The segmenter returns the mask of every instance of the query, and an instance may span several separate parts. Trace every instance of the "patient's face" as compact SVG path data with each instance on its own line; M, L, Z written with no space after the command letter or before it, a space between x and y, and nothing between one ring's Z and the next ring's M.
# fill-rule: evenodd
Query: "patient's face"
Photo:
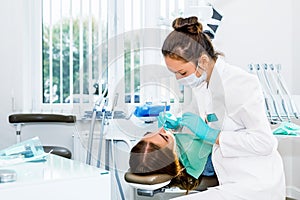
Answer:
M150 142L153 143L158 146L162 148L167 147L174 149L175 147L175 140L174 136L171 132L167 131L166 131L162 128L161 127L158 131L149 133L146 133L142 139L143 140L146 142Z

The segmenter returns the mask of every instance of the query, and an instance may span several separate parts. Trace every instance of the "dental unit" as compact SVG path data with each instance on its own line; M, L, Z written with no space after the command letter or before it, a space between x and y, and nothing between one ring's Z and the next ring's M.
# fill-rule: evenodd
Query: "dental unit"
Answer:
M261 84L265 101L265 106L267 115L271 124L275 124L280 123L286 120L291 123L292 119L297 119L299 118L297 109L293 100L289 92L288 91L284 81L279 72L281 65L267 64L263 64L250 64L249 69L250 73L255 74L258 78Z

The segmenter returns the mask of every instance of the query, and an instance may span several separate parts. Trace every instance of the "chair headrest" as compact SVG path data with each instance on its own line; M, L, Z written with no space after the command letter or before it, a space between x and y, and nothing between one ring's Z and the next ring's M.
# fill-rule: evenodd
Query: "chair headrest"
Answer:
M141 189L154 190L165 186L168 185L173 177L169 175L165 174L161 174L147 175L137 175L130 172L126 172L125 175L125 181L129 183L132 186L136 188Z

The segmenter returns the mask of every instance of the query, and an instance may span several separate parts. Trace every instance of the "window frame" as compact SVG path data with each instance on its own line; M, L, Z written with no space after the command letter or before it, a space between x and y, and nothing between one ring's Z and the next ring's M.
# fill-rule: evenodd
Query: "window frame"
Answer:
M91 104L85 105L77 105L74 103L51 103L43 104L43 82L42 71L43 67L42 62L42 17L42 0L29 0L27 7L27 16L26 20L30 25L25 27L28 39L24 49L25 57L29 59L25 67L26 74L24 74L24 83L31 83L24 86L23 107L24 110L29 110L33 112L54 112L69 113L82 114L83 111L92 109ZM122 39L122 33L124 35L124 1L119 1L115 0L113 1L108 1L108 18L110 25L108 28L108 59L116 57L120 53L109 47L115 47L124 52L124 37ZM123 66L124 62L124 57L113 63L112 67L108 66L108 82L111 83L110 87L111 91L115 91L116 83L124 77L124 68L122 72L118 66ZM145 15L145 20L147 24L147 27L157 27L159 23L159 19L154 20L154 19L150 17L154 11L159 14L160 10L153 6L154 3L159 3L159 0L152 0L156 2L144 1L143 2L144 8L143 12ZM153 62L153 57L149 60L142 52L141 58L145 64ZM108 99L114 99L114 94L109 93ZM153 55L155 59L162 61L159 55ZM145 102L145 98L141 98L141 103ZM160 42L162 42L163 38L159 38ZM174 7L178 10L178 5ZM141 74L141 83L143 78ZM121 98L119 101L123 101ZM147 9L152 7L152 9Z

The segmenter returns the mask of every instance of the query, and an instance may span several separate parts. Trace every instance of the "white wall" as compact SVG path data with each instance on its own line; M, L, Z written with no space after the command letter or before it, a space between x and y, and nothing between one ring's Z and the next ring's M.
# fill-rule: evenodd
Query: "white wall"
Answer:
M293 61L293 66L292 70L291 70L293 74L292 78L293 82L292 92L295 94L300 94L300 85L299 83L300 67L299 68L300 60L299 52L300 46L299 48L300 40L300 26L299 24L300 14L299 10L300 6L300 1L296 0L293 0L292 3L292 21L293 25L292 30L292 39L293 37L292 46L292 54L293 58L292 63Z
M299 66L300 62L299 49L300 51L299 43L300 45L300 27L299 23L300 15L299 11L300 5L300 1L294 0L292 3L292 11L293 33L292 37L293 37L292 47L293 65L293 69L291 70L293 74L292 76L293 84L292 92L295 94L299 94L300 92L300 86L299 82L300 68ZM297 139L292 142L292 148L291 152L293 160L292 165L292 182L291 187L292 185L291 193L296 189L292 187L296 186L298 187L297 196L298 194L298 199L300 198L300 194L299 190L300 184L299 174L300 160L300 138ZM300 105L300 95L297 96L298 109L299 111Z
M22 79L23 53L24 50L23 45L24 41L23 36L23 27L24 11L23 7L25 1L19 0L11 0L9 1L0 1L0 25L1 29L0 36L0 82L1 80L0 88L1 94L0 117L0 125L1 129L0 134L0 147L1 149L14 143L15 141L15 135L14 130L8 123L8 116L13 110L13 96L15 97L17 106L20 107L21 105L22 87Z
M294 13L297 13L297 9L292 7L292 3L297 1L289 0L285 1L277 0L229 0L225 1L215 0L213 4L217 9L221 11L224 17L217 33L215 43L217 49L223 52L230 63L238 65L246 69L249 63L280 63L284 69L282 73L286 79L288 86L292 89L293 81L293 66L294 62L293 51L296 49L293 49L295 39L293 36L293 32L294 26L298 26L296 22L292 20ZM300 93L298 89L297 93Z

